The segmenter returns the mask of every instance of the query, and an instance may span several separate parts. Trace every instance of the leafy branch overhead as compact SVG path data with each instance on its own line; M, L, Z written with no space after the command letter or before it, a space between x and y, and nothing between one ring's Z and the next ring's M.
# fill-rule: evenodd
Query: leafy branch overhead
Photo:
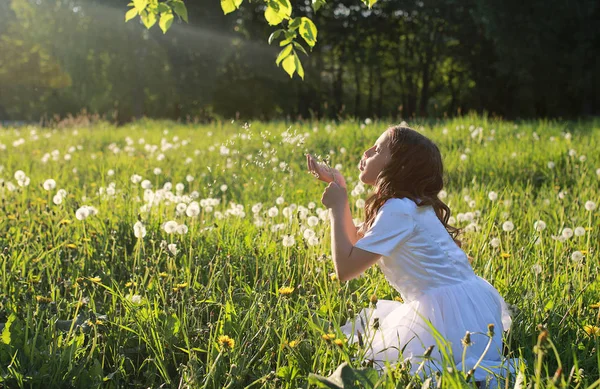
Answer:
M292 17L293 9L289 0L262 0L265 4L264 16L269 25L282 27L273 32L268 39L269 45L279 39L279 45L282 49L277 56L276 64L282 67L291 78L296 73L304 80L304 69L297 52L308 54L306 50L299 41L301 37L311 51L317 41L318 29L310 18L304 16ZM186 6L182 0L134 0L127 5L131 7L124 17L126 22L138 16L148 29L155 25L157 20L162 31L166 33L172 24L175 14L187 23L188 19ZM237 10L242 4L244 0L219 0L224 14L228 14ZM312 7L315 13L328 2L327 0L312 0ZM362 0L370 9L378 0Z

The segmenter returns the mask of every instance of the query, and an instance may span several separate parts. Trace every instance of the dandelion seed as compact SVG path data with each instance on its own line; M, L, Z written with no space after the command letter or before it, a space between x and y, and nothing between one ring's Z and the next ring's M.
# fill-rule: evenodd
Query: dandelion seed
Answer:
M139 221L135 223L133 227L134 231L134 236L139 239L141 239L145 237L147 232L146 229L146 228L142 222L140 221Z
M514 224L510 221L505 221L502 226L502 227L505 232L510 232L514 230Z

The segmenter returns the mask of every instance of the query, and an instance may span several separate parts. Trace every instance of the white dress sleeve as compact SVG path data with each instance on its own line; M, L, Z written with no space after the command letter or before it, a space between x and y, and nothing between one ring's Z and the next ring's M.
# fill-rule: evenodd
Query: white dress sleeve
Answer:
M407 240L414 231L415 225L413 218L408 212L388 201L379 210L372 225L362 238L356 242L355 247L384 256L390 256L393 251Z

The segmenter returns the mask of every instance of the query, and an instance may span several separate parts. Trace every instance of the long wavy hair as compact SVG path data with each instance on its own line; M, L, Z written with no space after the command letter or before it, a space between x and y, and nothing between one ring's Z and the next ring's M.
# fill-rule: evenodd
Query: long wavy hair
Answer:
M365 202L365 221L361 229L363 233L370 228L379 210L388 199L395 198L409 198L419 206L432 206L437 216L457 245L461 246L461 242L457 238L460 232L458 228L451 226L448 222L451 213L449 207L437 197L443 186L443 164L441 154L438 147L429 139L413 129L403 126L395 126L388 129L390 133L390 141L389 145L391 156L389 163L383 168L376 180L375 191Z

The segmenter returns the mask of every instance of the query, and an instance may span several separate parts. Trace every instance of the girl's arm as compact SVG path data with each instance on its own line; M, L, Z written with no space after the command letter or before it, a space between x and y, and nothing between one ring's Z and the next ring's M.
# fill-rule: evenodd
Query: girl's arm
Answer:
M379 254L373 253L354 247L355 244L358 239L358 234L353 222L351 216L346 189L334 183L330 183L323 196L322 202L330 209L332 254L336 275L340 281L344 281L349 280L358 276L371 266L380 258Z

